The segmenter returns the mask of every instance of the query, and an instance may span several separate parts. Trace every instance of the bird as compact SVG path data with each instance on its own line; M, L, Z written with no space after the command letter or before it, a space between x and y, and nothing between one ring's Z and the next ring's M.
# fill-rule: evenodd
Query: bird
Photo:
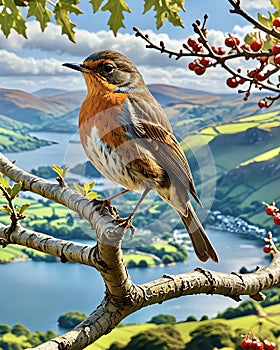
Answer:
M88 158L101 174L125 189L107 200L108 205L113 198L130 191L142 192L142 196L131 214L125 221L125 225L129 226L136 211L149 191L154 191L178 213L189 235L197 257L203 262L209 259L218 263L218 257L199 219L194 210L190 200L190 194L198 204L202 206L196 190L191 170L183 150L175 136L166 114L161 106L148 89L141 74L134 64L123 54L110 50L105 50L91 54L81 63L64 63L63 66L79 71L84 77L87 89L87 93L79 111L79 132L82 145Z

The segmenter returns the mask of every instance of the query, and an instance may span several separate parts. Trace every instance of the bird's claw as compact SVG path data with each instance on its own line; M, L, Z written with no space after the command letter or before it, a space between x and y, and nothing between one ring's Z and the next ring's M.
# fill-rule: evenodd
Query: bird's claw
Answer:
M116 216L118 215L118 211L116 207L112 206L109 200L107 199L100 199L96 198L91 201L95 204L96 203L101 203L100 210L99 208L99 213L102 214L105 208L106 207L107 207L111 215Z
M130 239L132 239L134 235L136 230L132 223L132 216L130 216L126 218L121 218L119 217L115 220L120 223L114 228L112 232L116 232L120 227L123 228L123 229L121 233L123 236L128 228L129 228L131 232L130 237Z

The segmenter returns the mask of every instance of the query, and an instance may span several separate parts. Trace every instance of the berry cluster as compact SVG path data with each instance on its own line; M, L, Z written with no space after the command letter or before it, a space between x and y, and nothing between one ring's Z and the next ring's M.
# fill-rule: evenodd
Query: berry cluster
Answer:
M271 13L269 18L262 17L257 20L251 19L244 9L240 8L240 1L229 1L235 9L231 11L239 14L254 25L254 32L247 34L243 42L237 37L230 34L225 38L223 46L218 47L212 45L208 40L208 30L206 24L208 17L205 13L203 22L198 19L192 24L195 36L189 37L186 42L182 44L182 48L177 51L171 50L167 48L163 41L158 45L151 41L148 34L143 34L135 27L136 36L139 36L147 42L146 48L156 49L162 53L168 54L169 58L175 57L176 61L185 56L195 58L187 67L197 75L203 75L210 67L214 67L220 66L231 75L226 80L226 85L231 88L237 88L246 83L245 89L239 89L238 92L244 94L244 100L247 101L254 87L261 91L266 90L271 91L275 94L266 97L258 102L259 108L270 107L274 101L280 99L280 84L278 79L278 73L280 70L280 23L279 10L272 14ZM257 63L253 69L240 68L233 64L228 64L237 59L241 59L246 61L252 60Z
M240 342L240 346L244 349L261 350L275 350L276 348L276 344L267 340L262 341L257 338L256 337L253 333L249 332L244 339Z
M196 39L192 37L187 39L187 44L183 44L184 48L197 57L193 62L189 63L188 68L193 71L198 75L203 75L208 67L214 67L219 63L233 75L226 80L227 87L236 88L240 85L242 85L247 81L249 84L248 90L238 92L245 93L244 100L247 101L250 95L250 91L253 85L260 89L263 88L262 82L270 84L269 78L280 68L280 43L275 43L267 50L268 43L265 44L264 40L260 36L253 38L249 45L245 43L241 44L240 38L230 35L224 40L225 47L210 46L207 40L207 29L205 26L206 19L200 28L198 21L194 26L195 32L200 36ZM226 60L234 56L241 56L247 59L256 59L260 62L259 66L244 73L239 68L235 71L226 65ZM269 107L273 100L262 99L258 104L259 108ZM278 30L280 22L280 18L275 18L272 25ZM274 65L275 69L271 69Z
M264 202L262 203L267 206L265 210L267 215L272 216L273 216L273 220L276 225L280 225L280 210L276 205L274 201L272 204L268 204Z

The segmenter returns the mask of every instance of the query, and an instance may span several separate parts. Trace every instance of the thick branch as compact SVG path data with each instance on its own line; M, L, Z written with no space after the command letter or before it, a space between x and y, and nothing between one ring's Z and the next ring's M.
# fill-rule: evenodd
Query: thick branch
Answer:
M62 259L87 264L96 268L100 271L106 285L106 295L99 307L83 322L71 331L44 344L40 345L37 349L82 349L113 329L123 319L130 314L144 307L182 296L203 293L224 295L240 301L240 295L248 295L257 300L262 299L261 290L280 285L280 254L272 245L273 260L268 267L262 268L251 274L229 274L201 269L179 275L169 275L141 285L137 285L132 282L125 266L121 249L122 233L115 230L114 218L108 214L101 216L96 205L84 198L76 192L72 190L33 176L23 171L7 160L4 156L0 155L0 171L15 181L23 181L24 189L32 191L67 206L89 221L96 230L98 242L96 248L56 239L50 236L23 229L18 225L7 233L3 226L0 226L0 237L14 243L20 244L61 257Z
M25 229L18 224L17 226L9 235L9 242L20 245L40 251L60 258L62 262L66 262L66 261L79 263L94 267L98 269L102 269L102 265L97 258L97 247L64 240L55 238L51 236L33 231ZM10 228L0 224L0 238L6 241L7 239L7 233Z
M84 260L84 248L87 254L88 246L84 245L83 248L76 250L75 258L77 262L81 262L98 268L112 297L120 300L131 288L131 281L124 264L121 248L121 241L123 237L122 228L118 228L117 224L114 219L110 214L100 214L98 206L82 196L78 192L66 187L62 187L55 183L50 182L30 174L18 168L0 153L0 171L13 180L17 182L21 181L23 185L23 189L31 191L65 206L79 214L79 216L89 221L92 226L96 231L98 244L96 248L91 251L95 256L88 256L88 260ZM22 236L22 230L18 228L10 233L8 240L13 243L26 245L40 251L58 256L64 261L69 257L71 262L74 257L72 255L73 250L71 249L73 242L65 242L46 235L42 238L41 234L36 234L32 231L24 230L24 236ZM49 245L54 244L53 248ZM34 243L30 242L35 239Z
M260 300L261 296L260 291L275 286L280 286L280 252L276 252L270 265L264 268L258 269L256 272L242 275L240 274L230 274L201 269L178 275L168 275L156 280L140 285L133 285L127 296L128 303L118 302L113 302L109 295L106 296L99 307L84 321L73 330L42 345L36 348L41 350L50 349L56 350L61 349L80 349L90 344L117 326L120 321L130 314L146 306L166 301L175 298L188 295L203 294L217 294L230 297L238 301L241 295L250 295L252 298Z

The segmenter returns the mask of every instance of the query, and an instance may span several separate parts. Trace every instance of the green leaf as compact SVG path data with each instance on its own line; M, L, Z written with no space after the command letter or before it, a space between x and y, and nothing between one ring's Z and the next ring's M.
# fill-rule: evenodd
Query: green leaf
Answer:
M31 206L31 204L27 203L25 204L23 204L20 208L18 212L20 213L18 214L21 214Z
M99 194L96 192L92 191L93 188L95 184L95 181L93 181L90 183L89 184L86 180L83 184L83 187L77 183L73 183L74 188L82 195L88 199L91 200L99 197Z
M66 174L68 171L69 170L69 166L65 166L65 168L63 168L62 175L64 179L66 175Z
M56 165L53 165L52 168L58 175L59 177L63 178L63 170L60 166Z
M99 9L101 5L104 0L92 0L88 1L90 2L93 8L93 12L96 13Z
M185 12L184 4L184 0L160 0L162 1L154 0L145 0L144 7L144 14L148 11L153 7L154 11L156 12L155 16L156 20L156 26L158 30L161 26L162 26L166 19L175 26L179 26L184 27L182 18L179 15L180 9Z
M6 37L8 37L10 33L12 28L19 34L25 36L23 37L27 38L26 33L26 22L22 16L21 12L16 5L13 0L2 0L2 10L0 14L0 26L2 31Z
M66 12L77 14L75 15L83 14L83 12L77 5L81 2L78 0L59 0L60 6L63 10L68 11Z
M5 177L4 176L1 172L0 174L0 185L4 188L6 189L10 187L9 184L9 178Z
M84 183L84 189L85 193L87 193L91 191L95 184L95 181L93 181L90 183L89 184L86 180Z
M87 192L86 197L87 199L92 200L98 198L100 195L96 192L93 191L88 193Z
M272 28L273 26L271 19L266 17L259 13L258 14L258 21L264 25L269 28Z
M60 178L64 179L69 169L69 166L65 166L65 168L63 168L57 165L53 165L52 168L58 175Z
M12 211L10 207L6 206L7 207L0 207L0 211L8 214L11 214Z
M280 11L280 0L270 0L270 1L272 5L276 10L276 11Z
M78 192L83 195L84 195L84 188L77 183L73 183L74 188L78 191L76 192Z
M124 11L129 12L131 12L130 9L124 0L108 0L106 4L102 7L101 11L109 11L111 14L107 23L109 27L113 32L115 36L121 27L125 28L125 26L123 22L124 17L123 13Z
M252 41L258 39L257 34L255 33L250 33L246 35L244 39L244 42L249 45L250 45Z
M75 5L79 3L79 1L77 0L74 1L70 0L59 0L56 4L56 5L53 12L54 12L55 17L57 24L61 26L62 30L62 34L66 34L71 41L75 43L75 36L74 29L77 25L70 21L69 14L70 13L74 13L77 15L84 13Z
M10 192L11 198L12 199L13 199L18 195L22 188L22 182L21 182L14 184L12 188L11 189L11 194Z
M48 22L50 22L50 16L51 12L46 6L46 0L29 0L28 5L29 3L29 8L27 16L27 18L34 16L40 24L42 32L43 31L44 31L46 27Z

